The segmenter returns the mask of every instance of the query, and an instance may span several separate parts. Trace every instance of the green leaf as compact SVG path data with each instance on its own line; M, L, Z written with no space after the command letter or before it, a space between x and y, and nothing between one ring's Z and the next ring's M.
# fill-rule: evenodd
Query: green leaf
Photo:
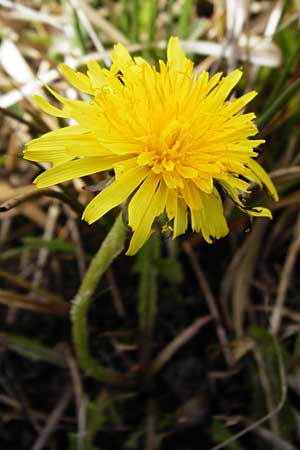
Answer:
M50 251L51 251L66 253L75 255L75 249L73 244L64 241L59 239L54 239L50 240L50 241L39 238L28 236L22 239L25 246L25 247L33 249L46 249Z
M63 368L67 367L64 355L57 350L49 348L41 344L37 340L18 335L3 333L1 336L2 340L10 350L15 352L33 361L40 361L45 362L56 365Z

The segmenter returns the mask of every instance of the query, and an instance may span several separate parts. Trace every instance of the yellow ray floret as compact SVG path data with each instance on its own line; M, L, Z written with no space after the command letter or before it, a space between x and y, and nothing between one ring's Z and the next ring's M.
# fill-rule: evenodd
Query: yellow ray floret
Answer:
M210 78L206 71L197 77L193 72L193 63L185 56L177 38L171 37L167 51L167 62L159 61L159 68L150 65L141 57L132 58L121 44L116 45L112 54L112 65L110 69L103 69L94 61L89 61L87 75L77 72L65 65L61 66L62 73L73 86L91 96L90 101L70 100L47 88L62 107L56 107L36 95L35 101L42 110L57 117L74 119L76 124L46 134L28 143L24 152L24 158L34 161L52 163L52 168L38 176L34 181L38 187L44 187L107 170L114 170L115 180L93 198L84 211L83 218L92 224L113 208L128 199L128 221L133 233L127 254L135 254L150 236L155 218L165 212L168 222L168 229L173 229L173 239L186 231L189 217L192 229L201 233L208 243L229 233L224 215L222 201L217 185L232 198L238 207L250 215L272 217L269 209L258 206L246 210L240 197L244 193L249 194L251 185L265 186L274 199L278 199L275 187L263 168L255 160L258 152L254 149L265 141L251 139L257 132L254 113L243 114L242 110L255 96L256 92L250 92L237 99L227 100L243 74L238 69L226 76L219 73Z

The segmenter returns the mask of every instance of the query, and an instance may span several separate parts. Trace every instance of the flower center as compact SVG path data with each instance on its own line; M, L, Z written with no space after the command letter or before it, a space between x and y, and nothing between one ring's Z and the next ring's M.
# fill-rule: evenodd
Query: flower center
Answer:
M151 167L154 173L159 174L165 171L172 172L176 167L182 156L180 153L181 148L181 144L179 140L176 140L174 144L170 148L166 143L158 142L148 147L148 145L145 149L138 157L137 161L139 165L147 165Z

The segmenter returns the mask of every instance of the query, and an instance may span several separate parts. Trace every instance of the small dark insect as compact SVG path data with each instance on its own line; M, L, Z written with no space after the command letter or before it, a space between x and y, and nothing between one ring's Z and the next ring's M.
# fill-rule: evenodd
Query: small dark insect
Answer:
M122 77L123 77L123 73L119 70L116 75L116 76L121 83L125 86L125 84Z

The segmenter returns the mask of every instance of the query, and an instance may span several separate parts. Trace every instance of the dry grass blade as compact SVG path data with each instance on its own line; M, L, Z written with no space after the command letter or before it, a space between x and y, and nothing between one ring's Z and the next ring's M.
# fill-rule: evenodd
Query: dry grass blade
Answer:
M0 270L0 278L3 278L8 281L12 284L19 287L24 288L30 291L34 292L49 303L53 302L68 306L68 304L60 297L41 288L32 285L32 284L25 280L19 277L8 272L6 272L2 270Z
M266 428L260 427L256 427L251 430L251 431L256 434L263 439L264 442L268 444L273 448L277 450L297 450L297 448L292 445L288 442L284 440L283 439ZM247 424L249 421L244 420Z
M86 261L85 254L81 239L80 233L74 215L69 209L70 208L64 208L66 213L68 216L67 226L70 233L70 235L75 245L75 248L78 266L81 281L83 279L85 271L86 271Z
M300 313L297 312L284 307L282 309L282 316L298 323L300 322ZM272 313L274 306L269 306L260 305L256 306L252 306L255 311L258 311Z
M272 206L272 211L275 211L283 208L287 208L286 209L291 206L297 206L300 201L300 193L298 192L293 192L293 193L286 195L275 204L273 208Z
M233 325L236 335L239 337L243 336L244 320L244 316L246 307L250 302L250 292L252 279L256 268L256 263L262 240L265 231L268 224L268 221L261 220L254 225L251 233L235 254L233 262L230 266L223 280L222 295L222 302L225 302L228 297L232 295L233 321Z
M281 64L281 56L279 51L275 44L267 42L262 38L258 37L250 37L248 43L248 48L245 41L238 44L238 52L239 60L244 61L249 61L253 64L258 66L277 67ZM223 48L222 44L203 40L193 41L192 39L187 41L181 41L182 46L186 51L202 55L218 57L218 58L223 57L227 59L231 56L230 48L227 47ZM160 48L166 48L166 42L162 41L158 44Z
M34 192L38 192L35 186L28 184L19 188L14 188L10 186L8 182L0 180L0 201L4 203L0 207L0 212L4 212L8 211L14 207L19 205L23 198L29 198ZM20 198L20 203L19 201Z
M151 397L148 401L147 406L147 414L146 435L146 441L145 450L156 450L157 448L156 435L156 403Z
M105 65L108 67L111 65L111 60L100 40L97 34L91 24L81 5L81 4L80 0L69 0L80 20L82 24L94 45Z
M7 38L2 40L0 47L0 62L2 66L5 71L13 80L16 85L27 83L34 80L34 75L29 65L13 41Z
M271 39L275 33L278 27L282 14L284 6L285 1L283 0L277 0L275 5L273 7L268 20L265 30L264 34L266 37Z
M0 431L2 447L23 450L64 449L91 450L99 446L114 448L143 448L147 450L198 448L265 448L294 450L300 438L300 418L291 416L299 393L300 313L297 308L300 283L296 268L300 255L300 224L299 79L300 55L299 0L159 0L50 0L0 0L0 267L0 342L3 351L0 396L4 426ZM231 136L231 126L219 112L222 94L237 78L233 75L219 83L213 72L226 74L237 67L244 73L234 92L223 99L226 105L254 89L258 97L235 114L250 132L251 116L259 131L259 139L266 138L266 144L259 147L263 165L279 191L280 199L274 203L252 182L248 194L239 191L247 180L235 174L235 160L244 165L250 144L236 142L222 161L224 172L209 156L206 162L215 173L212 184L217 189L231 179L246 207L262 203L274 213L273 221L255 217L251 223L225 195L220 194L230 231L229 235L208 246L201 232L193 232L197 221L189 207L186 237L171 239L172 232L183 225L180 203L167 197L163 214L155 219L150 250L145 246L135 257L126 257L118 238L130 241L127 209L136 189L123 204L117 234L107 241L116 211L112 210L91 226L81 219L84 207L108 185L107 179L128 169L133 160L127 150L150 146L174 156L178 142L191 155L186 128L202 139L202 101L209 106L209 96L215 97L204 120L221 135ZM51 159L69 154L70 162L88 157L96 140L103 150L125 159L103 177L97 173L38 190L32 180L51 166ZM138 134L151 134L153 117L147 121L150 103L139 95L138 75L142 75L146 94L159 98L162 117L154 131L159 135L156 145ZM194 62L194 78L190 79L187 63L178 78L183 119L173 96L180 64L178 53L167 47L170 36L177 36L187 57ZM31 162L21 157L24 144L52 131L48 137L36 140L35 157L45 162ZM65 108L60 117L51 116L51 108L40 109L30 98L37 93L55 108ZM106 69L111 63L109 55L118 42L125 46L138 68L134 69L124 50L118 49L111 75ZM104 250L87 283L85 276L100 244ZM287 390L281 351L289 370L287 382L292 394L282 412ZM65 77L58 67L63 62L78 73ZM133 141L123 148L114 147L121 138L128 140L132 130ZM125 109L146 113L132 122ZM163 125L171 120L176 122L175 131ZM133 222L133 200L129 208L129 223ZM79 283L73 314L69 310ZM110 111L114 106L121 116L119 121ZM52 96L45 87L47 83L59 96ZM178 176L188 175L191 170L179 169ZM199 108L193 111L199 87ZM107 262L119 254L115 267ZM152 67L162 72L152 79ZM174 206L175 219L166 221ZM164 67L159 60L174 59ZM142 230L146 223L142 217L138 226ZM206 217L214 221L215 209ZM107 204L123 193L120 189ZM98 112L99 100L106 105ZM186 180L187 187L198 180ZM216 134L208 141L215 145ZM150 66L144 70L143 58ZM138 187L146 190L143 180ZM185 200L193 194L187 191ZM273 335L267 329L273 326Z
M77 413L78 429L78 449L84 449L84 441L86 433L86 404L82 382L80 372L76 360L72 354L71 350L68 346L65 351L67 363L69 368L71 377L73 384L74 393Z
M111 23L103 17L99 11L94 9L86 2L81 2L80 4L82 9L90 21L94 26L99 27L101 31L105 33L113 42L118 42L126 46L128 46L130 42L122 32Z
M279 283L277 296L275 301L275 305L273 311L270 321L270 325L271 331L273 335L277 335L279 330L282 318L282 311L285 300L290 278L292 274L292 270L296 261L297 256L299 252L300 246L300 215L299 213L297 220L294 230L294 237L289 247L282 271Z
M53 188L54 189L45 188L37 189L35 185L29 185L25 187L27 188L22 188L22 192L11 198L10 198L0 205L0 213L4 213L9 211L25 202L27 202L42 196L53 198L56 198L68 204L74 211L80 215L82 214L83 209L80 204L74 201L70 198L57 189Z
M226 20L227 30L230 36L234 36L235 37L240 35L243 29L246 20L247 14L247 0L226 0Z
M55 204L51 204L49 208L46 222L44 230L43 239L45 241L51 241L53 237L59 216L61 211L59 205ZM49 253L49 249L45 248L41 248L39 252L37 259L37 269L34 274L33 283L34 286L38 286L41 284L43 277L43 272L46 265L47 260Z
M224 47L224 54L227 49L228 53L228 71L231 71L235 69L237 65L237 61L239 57L238 38L241 34L243 30L248 14L247 8L247 4L246 0L226 0L226 16L227 36L226 40L223 45Z
M124 304L122 300L121 294L116 282L113 270L109 268L106 273L106 276L109 283L112 295L115 308L116 312L119 317L125 317L125 311Z
M42 450L45 446L49 437L56 429L56 427L61 417L68 405L72 397L72 388L69 386L67 386L64 391L63 395L50 415L47 421L45 426L42 430L38 438L31 449L32 450Z
M267 373L266 366L263 356L259 349L254 346L253 349L254 357L256 361L258 367L260 380L265 396L267 408L269 412L273 411L275 406L274 404L270 382L269 378ZM272 415L270 418L270 422L271 428L274 433L279 434L279 421L277 415Z
M186 328L169 343L159 354L155 359L152 365L151 372L154 374L158 373L163 367L182 346L184 345L197 334L202 327L211 322L212 316L208 315L200 318L196 320L193 324Z
M282 183L293 180L299 180L300 174L300 166L295 166L291 167L288 167L275 170L270 173L270 175L272 179L275 183Z
M59 23L59 17L55 17L50 15L28 7L24 5L8 0L0 0L0 6L5 8L10 9L19 13L18 20L33 21L44 23L50 25L53 27L63 31L64 28L62 24Z
M285 373L284 364L281 352L274 337L274 348L275 348L278 360L279 372L281 387L281 397L276 407L269 413L257 421L252 423L243 430L227 439L223 442L209 449L210 450L220 450L224 448L228 447L228 445L236 441L243 436L249 432L254 431L258 427L268 420L269 420L275 415L279 413L283 407L285 403L287 395L287 386Z
M22 86L18 89L15 89L4 94L0 98L0 108L8 108L23 99L24 97L30 99L37 91L43 84L48 84L56 80L60 75L58 71L52 68L51 70L41 75L39 80L34 80L29 82Z
M54 315L68 317L70 310L69 304L65 303L51 301L51 303L43 303L39 300L31 298L27 295L16 293L10 291L0 290L0 303L10 307L13 306L13 307L31 311Z
M205 298L211 315L215 322L217 334L220 341L221 347L223 354L228 366L232 366L234 364L228 341L227 334L223 325L219 311L217 307L215 299L213 295L203 272L198 262L195 254L189 242L185 241L183 245L185 251L190 260L193 269L200 287L201 288Z

